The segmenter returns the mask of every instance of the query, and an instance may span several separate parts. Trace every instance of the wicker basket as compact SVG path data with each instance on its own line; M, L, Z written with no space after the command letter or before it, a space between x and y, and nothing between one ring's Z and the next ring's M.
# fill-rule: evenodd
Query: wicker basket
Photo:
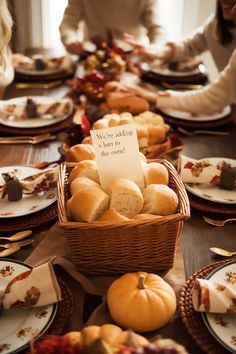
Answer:
M134 220L116 223L100 222L98 221L89 223L85 222L70 222L67 218L65 206L69 195L68 184L68 176L75 163L65 163L60 166L58 189L58 199L59 221L72 252L72 260L76 267L79 271L89 275L115 275L142 270L143 271L159 273L165 272L172 268L175 254L176 244L183 225L183 221L190 216L190 210L188 198L183 184L173 166L167 160L154 160L164 164L169 171L170 179L170 187L174 189L178 195L179 199L179 209L177 213L169 216L164 216L160 218L142 221L138 220Z

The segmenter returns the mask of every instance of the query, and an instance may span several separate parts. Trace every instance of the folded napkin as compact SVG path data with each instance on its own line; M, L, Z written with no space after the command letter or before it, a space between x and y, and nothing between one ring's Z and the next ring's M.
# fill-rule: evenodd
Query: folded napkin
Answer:
M38 267L30 269L18 275L9 282L5 288L0 290L0 299L3 309L20 308L33 307L37 307L49 305L57 302L61 300L61 292L55 275L51 264L47 263Z
M188 183L196 183L200 184L203 183L215 185L219 185L223 188L228 189L232 189L235 187L236 179L236 168L232 166L227 162L223 159L216 162L205 159L203 160L198 160L194 159L181 155L179 167L179 173L181 178L183 182Z
M223 284L215 282L210 280L200 279L196 279L193 288L192 294L193 306L196 311L206 312L221 313L236 313L236 283L228 284Z
M57 166L27 177L21 180L18 180L16 170L13 170L8 173L2 174L4 179L6 183L5 185L0 185L0 198L3 200L8 193L8 200L18 200L22 198L22 194L36 194L41 192L45 192L51 189L56 187L58 176L59 168ZM19 198L17 198L16 194L19 194ZM19 188L20 190L21 193L19 193Z

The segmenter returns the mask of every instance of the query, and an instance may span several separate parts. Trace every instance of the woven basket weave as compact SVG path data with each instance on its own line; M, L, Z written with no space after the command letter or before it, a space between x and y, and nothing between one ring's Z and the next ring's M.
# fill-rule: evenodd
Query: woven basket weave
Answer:
M170 177L170 187L175 190L179 198L179 208L176 214L143 221L138 220L134 220L116 223L102 222L98 221L89 223L85 222L70 222L67 218L65 205L69 195L68 186L68 176L70 171L77 164L71 163L65 163L60 166L58 189L58 201L59 221L71 249L73 262L79 271L89 275L116 275L140 270L150 272L165 272L172 268L173 264L177 240L183 225L183 221L189 217L190 213L189 201L183 184L173 166L167 160L154 160L162 163L167 167Z

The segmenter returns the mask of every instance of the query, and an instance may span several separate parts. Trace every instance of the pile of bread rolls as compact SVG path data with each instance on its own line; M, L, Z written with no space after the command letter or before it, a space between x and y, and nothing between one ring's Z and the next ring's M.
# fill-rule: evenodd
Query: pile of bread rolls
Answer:
M147 163L145 156L140 153L140 157L142 160L142 164L144 180L144 188L142 191L137 184L131 180L124 178L114 178L111 182L109 190L105 192L101 187L96 162L92 159L81 160L71 171L69 175L68 182L71 196L66 204L66 208L68 219L83 222L103 221L112 222L122 222L137 219L141 220L155 218L162 216L174 214L177 210L178 206L178 195L168 186L169 180L169 173L167 168L162 164L155 162ZM86 144L80 144L82 150Z

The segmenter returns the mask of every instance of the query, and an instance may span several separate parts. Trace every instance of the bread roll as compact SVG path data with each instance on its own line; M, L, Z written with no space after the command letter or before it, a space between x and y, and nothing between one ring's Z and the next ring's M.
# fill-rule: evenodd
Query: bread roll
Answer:
M125 94L117 93L112 93L107 99L107 104L110 109L116 109L120 112L127 112L127 111L133 114L138 114L149 109L149 104L145 99L138 97Z
M143 192L144 202L144 206L142 212L143 213L149 213L153 214L162 215L162 216L174 214L176 212L178 205L178 197L177 195L172 189L165 185L157 184L150 184L145 188Z
M140 148L148 146L149 138L148 134L148 130L147 127L143 126L136 126L136 130L138 141L139 146Z
M115 178L111 184L111 199L110 208L113 208L124 216L128 218L132 218L132 217L140 212L143 206L143 197L141 191L135 182L125 178Z
M124 112L120 114L120 120L119 125L132 124L133 122L133 117L131 113L127 112Z
M85 137L82 141L82 144L88 144L92 145L92 140L91 136L89 136Z
M162 164L155 162L151 162L153 163L149 163L144 166L143 165L144 175L145 186L147 186L151 184L161 184L168 185L169 181L169 173L167 168Z
M90 222L96 220L98 220L105 210L107 210L109 206L109 196L105 192L100 189L96 187L88 187L81 190L72 196L70 204L69 203L70 212L73 218L78 221L85 221Z
M70 173L68 181L69 185L76 177L87 177L91 179L97 183L100 184L97 168L97 165L95 161L91 160L86 160L79 162L77 166L74 167Z
M71 216L70 208L71 198L67 200L66 205L66 209L67 219L70 220L72 219L72 214Z
M93 186L99 188L100 188L100 185L91 179L86 177L77 177L71 182L70 187L70 191L71 195L73 195L78 192L78 191L87 187L89 187Z
M96 130L97 129L105 129L109 127L109 120L104 118L102 118L98 120L93 124L92 129Z
M130 219L122 215L114 209L112 208L105 211L105 212L100 218L99 220L102 221L114 222L125 221L129 221Z
M148 145L152 145L164 142L166 139L166 133L165 126L163 125L159 125L155 126L149 126L148 129Z
M89 144L78 144L73 146L66 152L65 159L68 162L79 162L85 160L92 160L95 158L95 154L93 146Z

